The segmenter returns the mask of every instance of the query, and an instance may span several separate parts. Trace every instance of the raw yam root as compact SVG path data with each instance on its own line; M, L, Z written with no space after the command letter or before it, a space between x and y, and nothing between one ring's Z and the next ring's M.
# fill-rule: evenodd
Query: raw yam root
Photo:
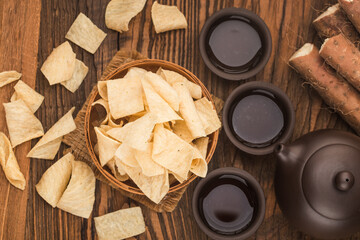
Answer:
M338 76L334 70L327 66L319 54L319 50L312 44L306 43L303 47L293 54L289 61L290 65L294 67L312 86L329 106L338 112L347 123L360 135L360 94L349 83L339 76Z
M313 24L317 31L319 36L322 38L329 38L342 33L349 39L353 42L358 42L360 38L359 34L351 23L348 19L345 14L340 7L339 4L337 4L330 7L313 21Z
M355 45L350 42L344 35L340 34L334 37L326 39L321 47L320 52L320 56L332 67L341 75L351 84L358 90L360 91L360 52Z
M339 3L341 7L344 11L349 19L355 27L359 33L360 31L360 1L358 0L338 0Z

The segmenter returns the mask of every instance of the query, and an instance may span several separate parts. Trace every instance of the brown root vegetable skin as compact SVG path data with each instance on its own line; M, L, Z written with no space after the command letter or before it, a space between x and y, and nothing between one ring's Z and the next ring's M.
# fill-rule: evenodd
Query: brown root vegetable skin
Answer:
M326 39L323 44L319 52L321 57L332 67L341 75L351 84L358 90L360 91L360 52L355 45L348 40L344 35L340 34L339 35Z
M307 43L292 56L289 61L290 65L294 67L312 86L329 106L338 112L347 123L360 135L360 93L355 90L349 83L339 76L338 76L334 70L327 66L319 54L319 50L312 44Z
M354 42L358 42L360 38L359 34L351 23L346 16L346 15L342 10L338 4L337 4L330 7L313 21L313 24L317 31L319 36L322 38L329 38L336 35L342 33L349 39Z
M360 0L338 0L339 3L341 7L344 11L359 33L360 31Z

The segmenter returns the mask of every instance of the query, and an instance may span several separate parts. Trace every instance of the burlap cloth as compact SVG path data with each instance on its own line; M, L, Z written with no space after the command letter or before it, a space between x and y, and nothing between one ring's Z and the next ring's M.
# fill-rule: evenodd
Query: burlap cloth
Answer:
M174 192L168 193L159 204L156 204L146 197L147 196L130 193L121 189L114 185L100 173L92 161L87 149L84 130L84 125L86 109L90 98L88 97L75 119L77 129L64 137L63 142L71 147L65 151L71 151L77 160L83 161L89 165L93 171L97 179L107 184L121 192L121 194L134 200L157 212L172 212L176 207L182 196L186 190L187 186ZM135 51L118 51L105 69L100 80L103 80L114 70L123 64L136 60L147 58ZM218 112L222 111L223 101L219 98L213 97ZM95 85L91 93L98 87Z

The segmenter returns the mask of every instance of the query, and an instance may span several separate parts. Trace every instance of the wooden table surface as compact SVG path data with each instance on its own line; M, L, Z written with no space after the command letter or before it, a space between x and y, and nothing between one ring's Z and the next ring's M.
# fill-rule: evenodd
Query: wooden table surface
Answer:
M134 49L149 57L171 61L185 67L198 76L212 93L225 100L232 90L243 83L226 81L217 77L206 68L200 56L198 45L199 33L206 19L216 11L226 7L241 7L254 11L263 18L269 27L272 35L273 48L271 57L264 71L249 80L254 80L271 82L287 92L296 110L296 122L293 140L304 134L317 129L334 128L351 131L345 123L323 103L315 91L311 90L294 71L288 67L287 60L295 50L306 42L319 41L310 22L325 8L336 2L335 0L211 0L162 0L158 2L173 5L177 5L187 18L189 26L187 30L172 31L156 35L151 20L150 11L153 0L148 0L144 10L131 21L129 31L121 34L106 28L104 18L105 10L108 0L0 0L0 70L17 70L23 74L22 80L45 96L45 101L36 114L47 130L74 105L79 110L86 98L107 64L119 49ZM34 187L46 169L55 162L26 158L26 154L36 141L18 146L15 151L22 171L26 177L27 185L24 191L17 190L8 183L0 169L0 240L29 239L97 239L92 217L101 215L120 209L124 205L136 206L137 203L124 197L108 186L97 181L95 203L92 215L88 220L73 216L58 209L54 209L37 194ZM311 239L291 226L282 215L275 197L273 181L275 166L275 158L271 155L257 157L246 154L236 149L222 130L217 148L209 167L210 171L217 168L232 166L247 170L259 181L264 190L266 198L266 217L253 239ZM73 94L60 85L51 86L39 70L40 67L53 48L65 41L65 35L75 18L80 12L84 13L98 26L107 33L107 37L94 55L90 54L74 44L71 44L78 59L82 60L89 68L89 73L80 88ZM197 226L192 214L191 197L198 180L191 184L174 212L158 214L142 207L147 227L147 231L136 239L208 239ZM9 102L13 90L14 83L0 89L0 103ZM0 131L7 133L3 105L0 104ZM349 239L360 239L359 233ZM56 159L61 156L63 146Z

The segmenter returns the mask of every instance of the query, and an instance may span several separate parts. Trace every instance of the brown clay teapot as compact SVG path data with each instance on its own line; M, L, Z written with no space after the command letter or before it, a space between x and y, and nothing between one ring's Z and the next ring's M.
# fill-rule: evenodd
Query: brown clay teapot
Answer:
M320 130L305 135L291 144L287 145L279 144L275 151L278 158L275 179L275 190L277 199L280 207L284 214L293 225L304 232L319 238L339 238L355 232L360 231L360 138L352 134L346 132L335 130Z

